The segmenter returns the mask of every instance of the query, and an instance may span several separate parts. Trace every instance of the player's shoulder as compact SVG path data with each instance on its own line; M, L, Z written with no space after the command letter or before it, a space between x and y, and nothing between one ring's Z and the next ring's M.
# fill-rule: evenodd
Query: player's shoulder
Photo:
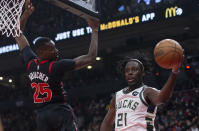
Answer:
M120 90L119 90L115 92L115 96L119 93L123 91L123 89L122 89Z
M147 86L145 86L144 90L144 94L148 94L148 93L153 92L156 91L154 92L159 92L161 90L156 89L158 88Z
M126 94L124 92L129 88L127 87L126 87L122 89L116 92L115 91L115 96L120 95Z
M72 59L59 59L61 60L57 60L53 62L53 65L65 66L68 65L74 66L75 65L75 61Z
M37 56L31 48L30 46L28 46L24 47L21 51L21 53L24 58L25 62L29 62L31 60L35 58L37 58Z

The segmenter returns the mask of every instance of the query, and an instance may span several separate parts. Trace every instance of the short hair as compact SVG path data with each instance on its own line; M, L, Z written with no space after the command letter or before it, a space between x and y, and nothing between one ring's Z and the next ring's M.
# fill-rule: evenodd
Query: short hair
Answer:
M44 46L51 41L51 39L47 37L37 37L33 42L34 46L34 49L37 50L43 46Z
M133 61L137 62L139 65L141 70L148 74L151 73L152 69L151 64L151 62L145 58L141 56L137 58L127 57L124 58L118 62L117 69L118 73L122 75L122 76L124 75L124 71L127 63Z

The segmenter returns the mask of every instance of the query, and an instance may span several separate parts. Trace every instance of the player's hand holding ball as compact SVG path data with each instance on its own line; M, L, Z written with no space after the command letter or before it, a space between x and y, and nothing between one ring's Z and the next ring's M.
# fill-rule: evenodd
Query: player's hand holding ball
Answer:
M184 61L184 49L183 51L183 55L181 60L178 64L173 66L172 68L172 72L175 74L179 74L178 73Z
M174 40L170 39L164 39L157 44L154 49L154 58L157 64L161 67L167 69L172 69L172 72L175 74L177 74L184 60L184 50L178 42Z

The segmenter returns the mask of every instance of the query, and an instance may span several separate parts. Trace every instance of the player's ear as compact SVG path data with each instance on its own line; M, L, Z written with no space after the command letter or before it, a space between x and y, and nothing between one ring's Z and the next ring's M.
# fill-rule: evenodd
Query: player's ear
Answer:
M145 71L143 69L142 74L142 76L145 76Z
M36 49L35 51L37 54L38 56L41 52L40 49Z
M146 72L145 74L145 69L143 65L142 68L142 76L145 76Z

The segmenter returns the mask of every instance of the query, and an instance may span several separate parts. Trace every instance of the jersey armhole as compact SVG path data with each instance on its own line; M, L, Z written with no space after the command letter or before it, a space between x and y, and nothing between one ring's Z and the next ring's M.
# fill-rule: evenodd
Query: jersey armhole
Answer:
M29 71L30 66L32 62L32 61L31 59L28 63L27 71L28 70Z
M148 107L149 105L145 99L143 93L146 88L147 87L143 87L142 91L140 92L139 96L143 104Z
M49 69L49 73L51 76L52 72L52 65L53 65L55 61L51 61L53 62L50 62Z

